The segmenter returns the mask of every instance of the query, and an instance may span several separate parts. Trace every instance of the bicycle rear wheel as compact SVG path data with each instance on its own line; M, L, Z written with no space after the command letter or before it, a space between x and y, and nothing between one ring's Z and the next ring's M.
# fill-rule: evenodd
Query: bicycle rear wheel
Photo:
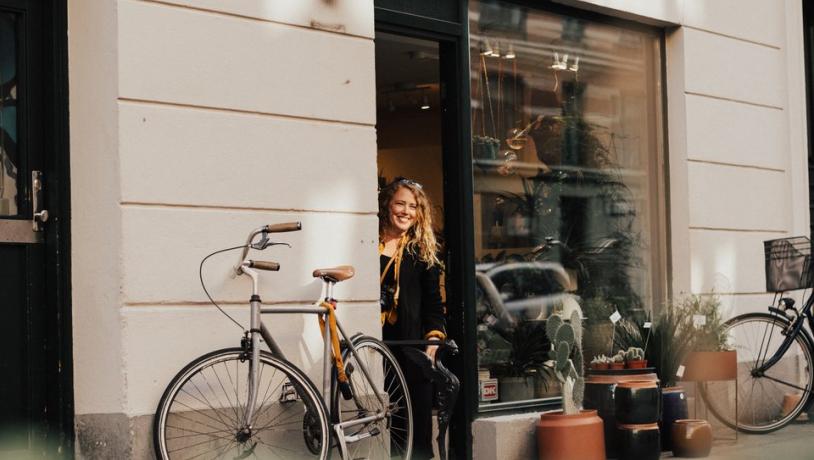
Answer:
M790 346L777 363L767 370L764 375L753 375L752 371L770 359L786 339L785 332L789 324L786 319L763 313L755 313L738 316L727 322L725 332L729 343L737 352L738 411L737 428L743 432L759 434L767 433L781 428L795 419L803 409L814 385L814 362L810 343L802 331L795 337ZM701 394L711 412L720 420L731 428L735 428L735 395L727 382L705 382L700 385Z
M356 351L356 357L347 348L342 352L347 376L353 392L353 399L345 400L336 388L333 397L333 412L336 422L345 422L357 420L383 412L386 418L344 428L345 440L352 440L347 445L351 458L385 459L383 458L410 460L412 452L412 442L413 424L409 393L404 375L395 358L387 346L377 339L365 336L352 340ZM382 403L376 396L374 389L366 378L359 363L363 364L380 393Z
M265 352L261 353L258 374L257 399L251 428L244 425L244 417L248 403L248 392L251 360L241 348L231 348L212 352L195 360L177 374L165 391L158 406L154 422L154 443L157 456L162 459L266 458L271 459L326 459L328 454L330 434L326 407L313 384L294 366Z

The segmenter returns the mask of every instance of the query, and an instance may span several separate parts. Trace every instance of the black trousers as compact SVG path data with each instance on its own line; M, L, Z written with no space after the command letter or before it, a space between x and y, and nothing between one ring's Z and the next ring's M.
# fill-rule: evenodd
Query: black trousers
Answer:
M408 358L404 357L402 353L394 350L394 354L405 376L410 395L413 420L413 443L412 460L429 460L433 458L432 417L434 387L424 376L421 369Z

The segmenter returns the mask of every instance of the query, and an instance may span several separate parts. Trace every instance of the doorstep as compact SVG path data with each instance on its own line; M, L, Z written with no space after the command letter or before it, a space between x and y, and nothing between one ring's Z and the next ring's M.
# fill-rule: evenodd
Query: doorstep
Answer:
M531 412L519 414L505 415L478 418L472 423L473 449L473 460L525 460L537 458L536 423L542 412Z

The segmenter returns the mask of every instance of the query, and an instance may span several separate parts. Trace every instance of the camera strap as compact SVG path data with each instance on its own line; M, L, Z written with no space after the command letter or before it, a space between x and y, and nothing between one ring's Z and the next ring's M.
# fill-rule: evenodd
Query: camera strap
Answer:
M380 286L382 285L391 267L393 267L394 273L395 289L392 309L381 313L381 322L383 326L386 320L392 326L397 320L397 310L400 286L399 278L401 263L406 245L407 241L406 233L401 239L397 248L390 260L380 274ZM384 244L380 242L379 251L380 255L384 253Z

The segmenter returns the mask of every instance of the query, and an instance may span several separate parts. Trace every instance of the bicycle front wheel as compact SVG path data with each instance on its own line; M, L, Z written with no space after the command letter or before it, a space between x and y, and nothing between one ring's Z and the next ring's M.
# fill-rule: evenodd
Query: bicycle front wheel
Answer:
M404 375L395 358L387 346L380 341L370 337L360 337L353 340L355 355L347 348L343 352L346 373L353 392L353 398L349 401L344 399L336 388L333 395L333 412L336 422L352 422L380 414L384 415L383 419L346 426L343 430L350 458L386 459L384 458L409 460L412 452L413 420L409 393ZM372 383L366 378L362 365L366 369Z
M327 412L323 401L311 382L295 366L262 351L259 362L257 393L252 424L247 426L244 419L247 410L251 361L248 354L238 347L212 352L197 359L184 368L168 386L158 406L154 423L154 443L158 459L262 458L267 459L326 459L330 448L330 435Z
M745 432L758 434L767 433L781 428L795 419L803 409L814 384L812 350L808 340L802 330L792 341L789 348L778 361L762 375L752 372L773 357L787 337L786 333L789 323L786 319L763 313L753 313L736 317L725 324L725 333L729 344L737 353L737 420L735 416L735 393L726 382L704 382L701 386L701 393L711 412L720 420L730 427L738 429Z

